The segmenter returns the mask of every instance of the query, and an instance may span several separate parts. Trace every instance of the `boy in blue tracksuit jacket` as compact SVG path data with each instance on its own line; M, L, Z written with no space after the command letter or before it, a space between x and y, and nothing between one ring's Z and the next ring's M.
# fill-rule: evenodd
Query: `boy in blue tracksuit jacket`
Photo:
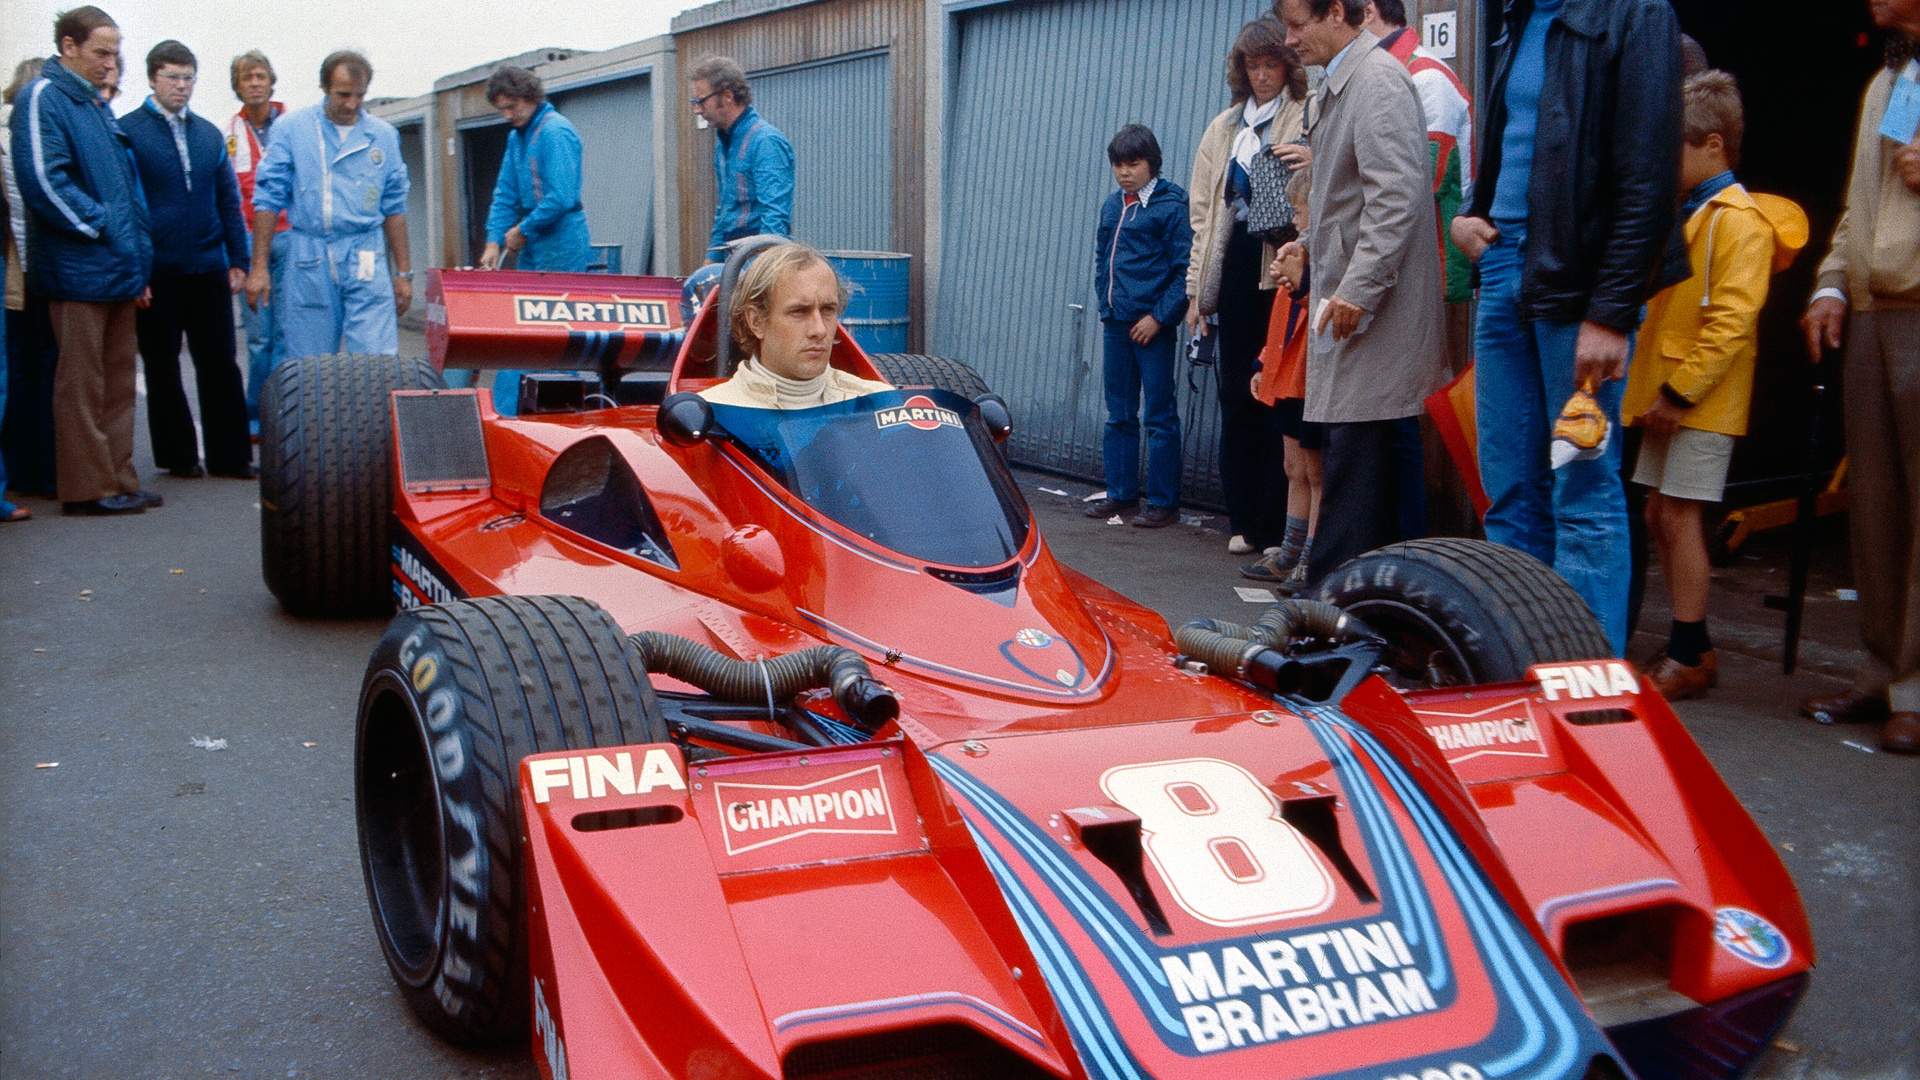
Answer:
M1107 494L1088 508L1088 517L1108 518L1138 507L1142 491L1138 476L1140 421L1137 414L1144 393L1148 457L1144 507L1131 519L1136 527L1159 528L1176 521L1182 470L1180 429L1175 399L1174 348L1176 330L1187 308L1185 285L1192 236L1186 191L1159 175L1163 155L1153 132L1137 123L1122 128L1107 148L1118 189L1103 204L1095 247L1095 284L1104 332L1104 384L1108 417L1102 445Z

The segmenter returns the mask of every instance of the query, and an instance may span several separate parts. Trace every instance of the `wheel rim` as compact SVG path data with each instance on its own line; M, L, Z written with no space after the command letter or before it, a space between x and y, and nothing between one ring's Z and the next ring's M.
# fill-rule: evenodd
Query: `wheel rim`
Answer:
M422 986L431 977L441 949L441 927L447 889L444 833L437 779L424 729L408 696L391 674L385 672L368 693L362 722L357 782L363 863L378 934L396 977L409 986Z
M1378 662L1388 669L1387 680L1398 689L1410 690L1469 685L1478 680L1462 649L1435 621L1418 609L1398 601L1372 600L1344 605L1344 610L1358 618L1386 640L1388 645Z

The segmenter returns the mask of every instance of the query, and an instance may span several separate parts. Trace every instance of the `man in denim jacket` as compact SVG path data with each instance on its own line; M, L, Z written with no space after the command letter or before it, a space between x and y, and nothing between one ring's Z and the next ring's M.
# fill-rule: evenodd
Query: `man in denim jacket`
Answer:
M710 57L696 64L688 75L694 114L717 130L713 153L717 185L716 213L705 259L712 264L725 260L727 242L756 234L791 235L795 158L790 142L752 107L752 93L741 67L728 57Z

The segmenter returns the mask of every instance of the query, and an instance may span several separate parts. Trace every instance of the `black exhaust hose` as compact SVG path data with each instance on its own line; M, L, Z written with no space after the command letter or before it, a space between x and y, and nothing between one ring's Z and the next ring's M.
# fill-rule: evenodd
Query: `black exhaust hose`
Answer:
M690 683L727 702L756 704L787 699L802 691L820 687L829 687L841 709L851 718L873 731L899 715L898 701L890 689L873 678L865 660L852 650L841 646L821 645L759 661L745 661L724 655L707 646L680 636L657 631L642 631L629 636L640 649L647 670Z
M1297 691L1305 675L1300 663L1288 660L1279 650L1290 638L1317 637L1333 640L1372 637L1371 631L1335 606L1315 601L1288 599L1271 606L1250 628L1215 619L1194 619L1175 632L1175 642L1182 652L1216 670L1280 693Z

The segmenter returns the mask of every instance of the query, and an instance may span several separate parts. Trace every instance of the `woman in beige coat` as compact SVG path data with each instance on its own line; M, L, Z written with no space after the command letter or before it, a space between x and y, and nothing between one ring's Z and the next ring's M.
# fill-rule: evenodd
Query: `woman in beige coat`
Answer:
M1268 268L1276 249L1247 233L1248 169L1256 154L1270 152L1293 165L1310 159L1302 144L1307 80L1304 67L1285 41L1285 29L1276 19L1262 18L1243 26L1226 61L1226 77L1234 102L1208 125L1196 153L1189 191L1193 244L1187 282L1189 330L1198 336L1216 334L1217 379L1221 413L1219 449L1223 494L1232 533L1229 550L1238 553L1279 545L1284 530L1286 485L1279 435L1275 432L1270 410L1249 393L1253 364L1264 342L1275 290Z

